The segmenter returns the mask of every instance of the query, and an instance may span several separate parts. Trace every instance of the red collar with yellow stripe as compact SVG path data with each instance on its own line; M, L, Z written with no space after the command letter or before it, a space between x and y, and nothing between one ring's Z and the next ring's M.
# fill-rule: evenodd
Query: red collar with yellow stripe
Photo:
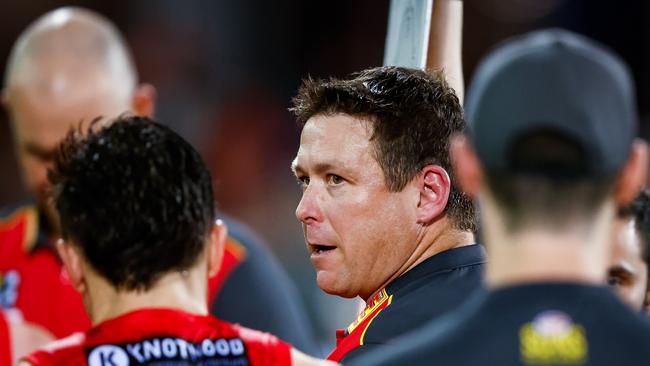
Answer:
M379 314L383 310L391 304L393 296L388 294L385 288L376 293L372 298L367 301L366 307L362 310L357 319L353 322L345 329L337 330L336 334L337 342L336 347L328 357L329 360L339 362L346 354L364 344L364 337L367 330L373 321Z

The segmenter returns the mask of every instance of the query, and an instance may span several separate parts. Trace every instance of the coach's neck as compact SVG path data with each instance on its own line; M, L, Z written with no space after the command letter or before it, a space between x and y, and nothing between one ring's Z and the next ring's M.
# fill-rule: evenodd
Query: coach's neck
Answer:
M415 250L412 252L407 261L374 292L366 297L361 295L365 302L377 293L395 280L420 264L427 259L444 251L469 245L475 244L475 235L470 231L459 230L452 225L448 217L445 215L431 224L421 227L417 235Z

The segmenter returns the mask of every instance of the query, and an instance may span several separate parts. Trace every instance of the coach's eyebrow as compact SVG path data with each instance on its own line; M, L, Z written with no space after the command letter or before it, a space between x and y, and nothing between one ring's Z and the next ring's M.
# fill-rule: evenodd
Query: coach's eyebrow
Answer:
M322 163L317 163L313 165L312 171L316 174L321 174L328 171L332 170L336 168L340 170L346 170L340 166L325 162ZM306 174L306 172L295 160L292 164L291 168L295 175L302 174Z
M304 171L301 166L297 163L297 159L294 159L291 164L290 167L290 169L295 176L297 176L300 174L304 173Z

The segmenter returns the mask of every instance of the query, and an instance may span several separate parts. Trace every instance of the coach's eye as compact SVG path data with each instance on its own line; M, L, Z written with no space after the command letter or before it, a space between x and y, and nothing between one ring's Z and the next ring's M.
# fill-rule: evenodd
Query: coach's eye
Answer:
M333 185L338 185L344 182L345 180L341 177L335 174L329 174L327 177L328 184Z

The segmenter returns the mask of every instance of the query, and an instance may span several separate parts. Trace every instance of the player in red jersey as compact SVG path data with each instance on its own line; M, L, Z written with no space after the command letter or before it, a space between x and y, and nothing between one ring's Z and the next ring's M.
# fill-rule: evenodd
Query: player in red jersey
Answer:
M18 162L23 174L24 185L34 198L34 203L8 212L0 212L0 279L0 308L20 310L26 320L41 325L58 338L89 328L90 322L84 310L82 301L65 276L55 250L55 243L60 234L55 211L48 202L46 170L51 164L54 148L72 125L80 120L91 120L97 116L114 117L127 111L148 117L154 112L155 92L152 86L139 83L130 53L117 29L110 21L93 12L79 8L61 8L45 14L26 29L15 43L8 62L3 93L3 102L9 113ZM225 320L270 332L306 351L313 351L308 323L303 308L287 275L263 245L230 220L225 220L230 229L221 270L210 280L210 312ZM231 301L233 292L244 302L238 303Z
M95 120L87 130L72 130L58 148L49 176L63 237L56 245L72 284L82 295L86 309L95 327L84 333L77 333L53 343L25 358L25 363L35 365L281 365L327 365L326 361L312 359L271 335L221 321L209 315L207 303L209 277L219 270L227 228L215 219L211 176L200 156L188 143L168 128L144 117L122 117L102 129L100 120Z

